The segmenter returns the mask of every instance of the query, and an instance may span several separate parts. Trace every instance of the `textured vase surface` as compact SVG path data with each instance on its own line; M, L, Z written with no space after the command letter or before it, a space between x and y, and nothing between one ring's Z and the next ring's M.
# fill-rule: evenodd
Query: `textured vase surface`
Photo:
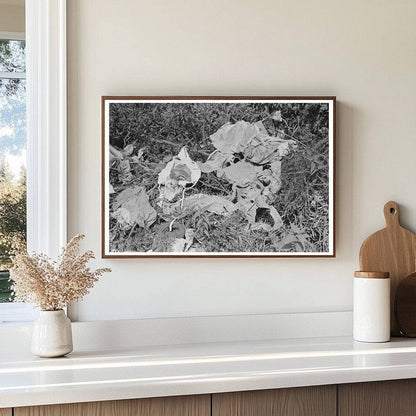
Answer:
M60 357L70 353L73 349L71 322L62 309L57 311L40 311L39 318L35 321L33 329L31 348L31 352L36 355L49 358L56 357Z

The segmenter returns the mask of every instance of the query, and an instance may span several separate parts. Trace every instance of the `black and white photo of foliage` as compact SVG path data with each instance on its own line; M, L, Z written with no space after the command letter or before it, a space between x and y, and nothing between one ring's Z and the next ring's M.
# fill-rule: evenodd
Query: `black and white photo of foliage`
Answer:
M109 226L108 235L110 252L115 253L238 253L329 253L329 210L330 182L329 173L329 107L328 102L258 102L246 103L234 102L218 103L184 102L142 103L126 101L109 104Z

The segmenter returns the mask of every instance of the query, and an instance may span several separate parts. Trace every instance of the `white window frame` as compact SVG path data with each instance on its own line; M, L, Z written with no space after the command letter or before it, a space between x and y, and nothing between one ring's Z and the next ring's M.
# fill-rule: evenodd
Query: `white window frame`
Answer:
M27 242L29 252L36 251L56 257L60 249L67 242L67 116L66 33L66 0L26 0L25 5L26 24L25 31L26 36L27 128ZM0 304L0 322L20 321L20 322L33 320L34 312L30 305L12 303L10 304Z

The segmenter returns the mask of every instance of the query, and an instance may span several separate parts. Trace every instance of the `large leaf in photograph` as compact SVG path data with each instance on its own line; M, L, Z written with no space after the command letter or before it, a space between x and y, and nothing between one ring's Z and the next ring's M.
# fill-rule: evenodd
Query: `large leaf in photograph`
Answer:
M216 150L212 153L211 153L205 162L199 164L200 168L203 173L209 173L221 169L230 158L230 155L227 155L217 150Z
M117 195L113 204L113 212L112 217L115 218L122 229L128 229L137 224L142 227L150 227L156 220L157 214L154 208L150 205L148 196L144 188L139 186L134 186L125 189L121 193Z
M219 215L228 215L236 210L237 208L234 203L229 200L225 198L220 196L200 194L196 194L188 197L184 199L183 206L195 210L205 210L209 212L215 213Z
M184 186L191 184L195 184L199 179L201 175L201 170L197 163L193 161L190 157L186 148L183 146L178 155L171 160L160 173L158 179L158 184L165 185L168 181L173 179L177 181L179 185Z
M193 185L197 183L201 175L201 170L197 163L192 160L189 155L186 147L182 147L178 155L171 160L159 174L158 179L158 183L160 186L160 193L162 198L171 201L188 185Z
M210 136L211 141L216 149L225 154L233 154L243 152L250 140L260 133L260 129L255 125L242 120L240 120L234 124L228 123L224 124L218 131Z
M134 177L131 172L131 168L130 161L127 159L122 159L124 160L120 160L118 167L119 175L119 181L123 183L126 183L131 181L135 178Z
M174 213L185 212L206 211L225 216L230 214L237 210L236 204L225 198L220 196L203 194L196 194L184 198L183 200L172 203L163 205L163 211L165 215L173 215Z
M252 139L244 151L244 154L247 160L253 163L262 165L267 164L276 159L280 159L290 153L290 148L295 145L295 142L290 140L285 140L275 136L270 136L266 134L260 134Z
M226 178L231 183L241 187L247 186L255 181L259 172L263 169L262 168L245 161L240 161L238 162L218 171L218 176Z
M273 202L282 186L281 171L281 162L278 158L271 163L269 168L265 169L258 175L258 179L264 187L262 193L266 198L270 200L269 202Z
M237 201L236 205L245 215L250 225L250 229L262 229L266 231L276 230L282 227L283 221L280 215L274 207L268 204L266 196L261 194L261 190L253 187L248 187L237 193ZM257 217L259 210L263 211L263 217L267 218L267 222L260 221Z

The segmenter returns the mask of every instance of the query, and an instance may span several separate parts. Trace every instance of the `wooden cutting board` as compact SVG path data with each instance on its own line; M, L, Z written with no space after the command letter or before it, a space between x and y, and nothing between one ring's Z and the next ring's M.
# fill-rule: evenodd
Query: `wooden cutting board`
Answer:
M384 214L386 222L386 228L376 232L367 238L363 243L360 250L360 267L362 271L381 271L390 273L391 287L391 334L394 336L400 335L400 331L395 319L394 312L394 303L397 286L401 279L416 271L416 235L400 225L399 216L399 207L396 202L390 201L385 204L384 209Z

